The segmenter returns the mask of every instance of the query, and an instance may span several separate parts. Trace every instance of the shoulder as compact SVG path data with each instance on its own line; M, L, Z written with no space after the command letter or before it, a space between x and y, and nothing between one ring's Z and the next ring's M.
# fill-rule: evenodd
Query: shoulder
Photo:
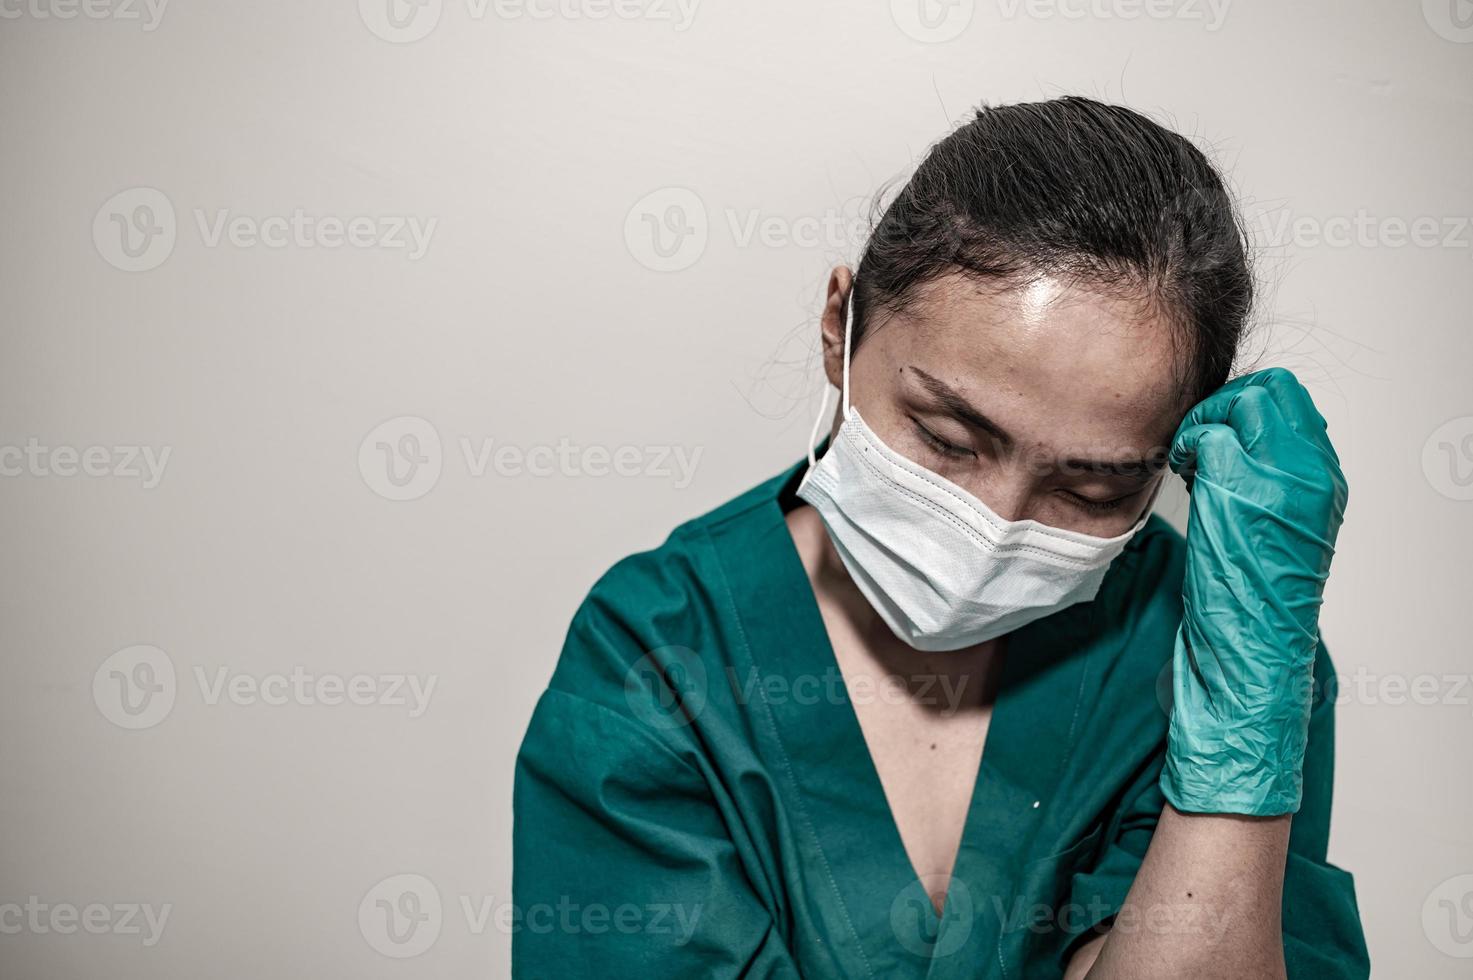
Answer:
M625 708L629 686L648 686L647 672L664 675L672 662L690 661L699 649L701 659L721 658L718 640L726 630L729 611L722 598L725 590L724 574L713 541L716 537L750 535L771 523L769 512L782 485L792 474L791 469L748 490L707 513L678 525L659 546L623 558L598 578L574 615L549 688ZM702 663L700 670L720 670L720 663Z
M706 591L714 571L711 544L712 537L750 533L755 524L760 523L763 509L772 506L783 482L792 475L787 470L711 510L677 526L659 546L624 557L598 578L579 610L577 616L599 615L616 618L646 620L693 597L693 593Z

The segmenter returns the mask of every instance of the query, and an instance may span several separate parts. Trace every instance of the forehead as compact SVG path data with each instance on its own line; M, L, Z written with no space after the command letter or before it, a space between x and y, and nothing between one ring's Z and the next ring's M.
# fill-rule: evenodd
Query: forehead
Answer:
M1177 384L1180 354L1175 325L1149 303L1048 276L1016 286L977 282L954 274L926 284L902 313L865 341L860 352L874 340L879 353L899 368L915 366L952 386L1021 440L1058 449L1108 446L1147 449L1167 442L1184 412Z

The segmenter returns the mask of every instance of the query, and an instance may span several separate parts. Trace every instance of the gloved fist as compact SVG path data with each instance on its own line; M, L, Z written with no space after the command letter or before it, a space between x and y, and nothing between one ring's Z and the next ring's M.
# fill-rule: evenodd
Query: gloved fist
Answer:
M1347 498L1347 487L1323 420L1307 391L1289 371L1275 367L1231 381L1194 408L1179 427L1169 454L1169 466L1188 481L1190 492L1183 621L1177 635L1173 669L1174 698L1162 787L1167 799L1180 811L1272 815L1296 812L1300 803L1320 604Z

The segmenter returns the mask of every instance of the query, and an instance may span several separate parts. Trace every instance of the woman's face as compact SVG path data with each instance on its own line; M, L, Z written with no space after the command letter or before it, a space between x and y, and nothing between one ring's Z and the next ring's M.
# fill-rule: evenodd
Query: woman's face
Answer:
M1178 367L1172 324L1142 304L1048 278L1017 288L978 283L956 274L922 286L906 310L869 328L851 363L851 400L871 429L892 449L969 491L1006 520L1026 519L1104 537L1125 533L1142 516L1161 477L1165 451L1185 410L1176 383ZM849 292L849 270L839 268L832 276L823 321L825 369L832 384L840 385L843 353L843 301Z

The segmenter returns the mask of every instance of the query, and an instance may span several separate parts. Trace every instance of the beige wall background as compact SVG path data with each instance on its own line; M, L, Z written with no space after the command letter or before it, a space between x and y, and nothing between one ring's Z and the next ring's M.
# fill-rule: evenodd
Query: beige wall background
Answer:
M1299 370L1321 403L1351 479L1352 504L1322 622L1342 678L1333 859L1354 872L1379 977L1464 977L1473 966L1473 700L1468 633L1473 514L1473 12L1464 0L1275 3L1264 0L440 0L233 4L172 0L0 0L0 297L0 541L0 974L10 977L504 976L509 968L510 780L519 739L578 601L605 567L800 457L817 400L816 309L827 268L857 258L868 200L976 104L1085 93L1150 111L1211 146L1241 191L1271 288L1257 356Z

